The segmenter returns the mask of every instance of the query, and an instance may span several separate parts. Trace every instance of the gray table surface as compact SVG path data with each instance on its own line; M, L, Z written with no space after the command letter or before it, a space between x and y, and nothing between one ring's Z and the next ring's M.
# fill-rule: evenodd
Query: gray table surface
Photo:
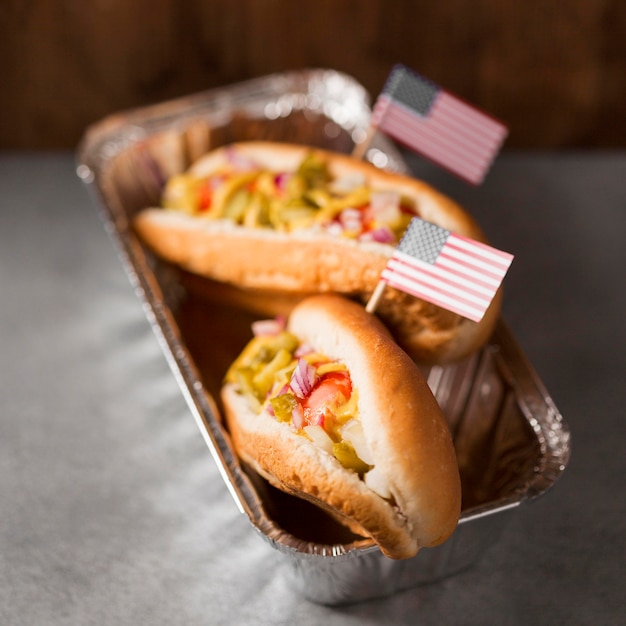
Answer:
M0 153L0 623L9 625L252 624L582 624L609 625L626 623L624 598L626 513L624 493L626 422L625 311L626 153L504 153L481 188L471 187L414 159L414 170L465 204L483 224L495 245L517 255L508 277L504 316L572 429L574 454L564 476L546 495L512 514L499 539L471 569L437 584L416 588L385 599L335 609L313 604L294 593L270 546L258 536L237 509L201 437L87 193L76 176L72 153Z

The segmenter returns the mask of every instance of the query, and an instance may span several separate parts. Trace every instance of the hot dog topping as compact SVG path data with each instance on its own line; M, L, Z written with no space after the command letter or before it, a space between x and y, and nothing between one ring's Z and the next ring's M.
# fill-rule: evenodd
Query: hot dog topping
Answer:
M398 241L410 220L416 213L413 201L403 197L398 192L371 189L364 176L358 174L334 180L323 157L311 151L302 161L295 172L272 171L245 159L238 159L234 153L224 167L208 176L198 177L188 173L177 175L169 179L163 192L162 205L166 209L179 211L208 219L225 219L246 227L267 228L287 232L303 229L316 229L334 235L363 240L369 240L385 243L394 243Z
M354 471L367 480L367 475L373 468L373 459L364 436L358 410L358 392L353 386L345 364L320 353L301 343L298 339L275 322L264 322L255 324L256 334L229 369L225 381L235 384L248 401L252 410L256 413L265 412L294 429L299 434L308 438L338 460L345 468Z

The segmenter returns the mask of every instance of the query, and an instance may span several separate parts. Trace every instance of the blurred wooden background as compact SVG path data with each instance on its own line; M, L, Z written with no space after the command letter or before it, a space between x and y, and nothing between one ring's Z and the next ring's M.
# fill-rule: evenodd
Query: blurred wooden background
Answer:
M86 126L110 113L289 69L326 67L350 73L376 97L394 63L401 62L505 121L511 130L506 148L561 149L626 147L626 2L622 0L439 0L432 2L401 0L93 0L0 0L0 147L24 149L74 148Z

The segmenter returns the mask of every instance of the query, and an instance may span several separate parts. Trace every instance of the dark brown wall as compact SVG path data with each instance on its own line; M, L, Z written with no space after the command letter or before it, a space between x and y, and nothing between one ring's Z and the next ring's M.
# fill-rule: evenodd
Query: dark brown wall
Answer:
M400 61L505 121L510 126L508 148L618 147L626 145L626 3L622 0L440 0L433 2L395 0L0 0L0 148L68 148L76 145L86 125L110 113L278 71L308 67L327 67L350 73L376 96L393 64Z

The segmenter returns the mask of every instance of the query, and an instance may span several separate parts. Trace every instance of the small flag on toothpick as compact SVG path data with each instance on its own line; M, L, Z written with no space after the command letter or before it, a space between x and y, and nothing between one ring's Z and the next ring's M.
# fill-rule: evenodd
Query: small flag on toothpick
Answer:
M508 133L506 126L494 118L461 100L403 65L396 65L390 74L384 87L375 104L371 121L372 127L383 132L434 162L473 184L481 184Z
M479 323L490 304L513 260L513 255L500 251L485 244L453 233L434 224L415 217L410 223L404 235L381 275L381 281L366 307L369 312L373 312L386 284Z

